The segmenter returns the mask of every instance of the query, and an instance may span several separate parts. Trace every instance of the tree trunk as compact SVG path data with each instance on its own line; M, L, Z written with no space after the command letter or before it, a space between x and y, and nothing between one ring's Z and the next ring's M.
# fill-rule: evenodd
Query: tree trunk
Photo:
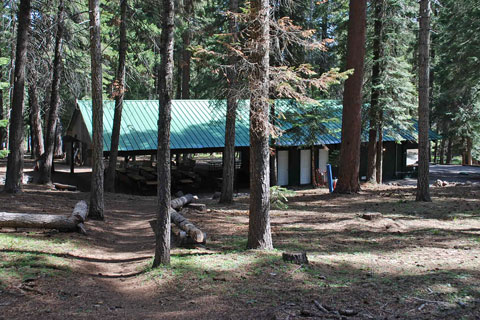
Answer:
M43 139L41 119L40 108L38 101L36 82L37 80L34 75L35 71L31 70L31 79L29 83L29 103L31 120L32 140L32 146L34 158L38 160L44 152L44 143Z
M63 127L60 118L57 118L57 122L55 132L55 140L54 157L63 157L63 142L62 137Z
M88 207L86 201L79 201L76 205L71 215L69 216L42 214L12 213L0 212L0 227L13 228L34 228L57 229L64 231L76 231L78 230L84 233L84 227L79 225L85 221Z
M121 15L120 32L118 65L116 79L114 85L115 107L112 132L110 152L109 159L109 163L106 174L105 189L108 192L115 192L115 184L116 168L118 153L119 142L123 104L125 89L125 67L128 44L127 35L127 12L128 4L127 0L121 0L120 9Z
M473 145L473 141L471 137L467 137L466 140L466 165L471 165L473 164L472 151Z
M447 149L446 160L446 164L451 164L452 162L453 141L453 137L449 137L448 140Z
M277 163L277 153L276 146L277 138L276 140L273 136L271 139L270 152L270 186L275 186L278 184ZM275 115L276 111L275 110L275 103L273 102L270 106L270 112L271 126L274 127L276 126Z
M270 224L270 198L269 189L270 185L269 166L269 105L268 101L269 95L269 60L270 26L269 22L270 14L269 0L252 0L250 4L251 16L250 36L253 44L251 49L250 60L255 69L249 74L250 100L250 194L249 217L249 226L247 248L252 249L273 249Z
M160 47L161 63L159 73L159 110L158 133L157 167L158 183L158 197L157 224L155 256L153 264L154 268L161 264L166 265L170 265L170 223L171 187L170 156L170 133L171 109L173 90L173 75L174 23L174 0L163 0L162 30Z
M379 185L383 182L383 111L379 111L378 126L378 139L376 149L376 180Z
M350 0L347 52L347 69L354 69L354 73L346 81L343 101L342 136L339 170L339 177L335 192L340 193L357 193L360 189L359 178L360 156L361 118L362 95L362 91L364 68L366 25L366 0Z
M227 74L228 89L225 134L225 146L223 154L222 190L219 202L226 204L233 202L235 167L235 132L237 108L237 99L235 91L237 83L237 76L235 70L236 57L232 54L229 60L230 66L228 67ZM230 17L229 22L229 31L232 35L232 42L238 41L237 30L237 24L235 18ZM238 0L230 0L230 12L238 12Z
M440 164L445 164L445 146L446 142L445 131L443 131L442 134L443 136L440 145Z
M4 102L3 104L4 98L3 91L4 90L0 89L0 120L3 120L4 118ZM1 151L3 147L3 143L5 132L5 128L0 128L0 149ZM0 81L1 83L1 79L0 77Z
M418 136L419 144L418 151L419 155L417 188L416 201L431 201L429 189L429 101L429 78L430 36L430 0L420 0L419 39L419 99L418 116L419 114L418 129L419 133Z
M372 82L371 105L370 103L369 118L370 123L368 149L367 170L367 182L376 183L376 166L377 154L376 145L377 147L378 116L380 107L379 100L381 91L380 87L382 68L382 60L384 55L383 42L383 25L385 0L375 0L375 10L374 31L375 35L373 41L373 53Z
M312 145L310 155L311 153L311 176L312 186L313 188L317 188L319 185L318 181L317 180L317 176L315 168L315 155L318 150L317 150L315 146L313 146Z
M58 9L57 22L57 27L55 47L53 66L53 72L51 88L50 104L45 141L45 154L40 166L40 172L39 183L44 184L52 184L52 167L54 159L55 143L55 136L57 125L58 113L60 101L60 94L59 94L62 64L62 56L63 36L64 28L63 24L64 6L63 0L60 0Z
M21 0L18 13L18 24L15 63L12 103L9 132L9 147L10 153L8 154L6 178L4 191L10 193L20 192L22 188L23 164L24 148L23 144L24 140L24 126L23 121L24 99L25 69L27 54L28 36L30 25L30 16L31 4L30 0Z
M186 28L182 36L183 42L182 59L181 68L182 84L182 88L181 95L182 99L190 99L190 79L191 57L191 53L190 48L192 36L191 27L192 29L191 19L192 21L194 11L193 4L193 0L185 0L184 3L185 18L187 21Z
M93 219L104 220L104 174L103 151L103 108L102 85L102 56L101 43L100 20L100 10L99 8L100 0L89 0L90 36L91 70L92 92L92 124L93 128L92 139L92 168L91 183L89 217Z

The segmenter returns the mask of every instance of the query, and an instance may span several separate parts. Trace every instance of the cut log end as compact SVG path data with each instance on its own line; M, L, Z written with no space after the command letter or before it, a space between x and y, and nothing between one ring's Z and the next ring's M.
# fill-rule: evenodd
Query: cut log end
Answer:
M289 262L301 265L310 263L308 261L308 260L307 256L305 252L300 252L302 253L284 253L283 252L282 257L285 262Z

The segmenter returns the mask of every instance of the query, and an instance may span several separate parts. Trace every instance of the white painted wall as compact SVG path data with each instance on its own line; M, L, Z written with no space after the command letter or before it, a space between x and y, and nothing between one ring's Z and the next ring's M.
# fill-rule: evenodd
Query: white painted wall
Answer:
M283 186L289 185L288 184L288 151L278 151L277 156L277 162L278 160L277 167L277 173L278 185Z
M328 159L329 151L325 149L320 149L319 152L319 158L318 167L321 173L322 172L326 172L326 166L328 163Z
M305 150L301 150L300 153L300 184L310 184L311 182L311 151L312 150L309 149Z

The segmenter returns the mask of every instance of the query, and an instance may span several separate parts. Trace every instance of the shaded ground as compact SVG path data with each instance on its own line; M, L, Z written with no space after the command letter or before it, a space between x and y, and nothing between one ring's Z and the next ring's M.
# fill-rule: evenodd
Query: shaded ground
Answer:
M247 197L238 198L234 205L227 207L219 205L208 199L201 199L211 211L204 214L185 211L186 216L209 234L207 248L172 250L172 267L150 270L155 240L147 222L155 215L155 197L106 194L106 222L87 221L88 236L31 230L0 230L0 319L302 319L480 319L480 187L463 185L432 189L434 203L415 203L413 188L389 186L379 188L364 186L361 194L340 197L328 194L323 190L300 190L290 199L288 211L272 210L272 232L276 251L245 251L248 217ZM69 214L77 200L89 198L87 193L53 191L41 186L28 185L22 195L0 194L0 211ZM282 251L307 251L310 265L299 266L282 262ZM380 212L384 217L375 221L366 221L359 216L365 212ZM326 313L315 307L314 300L333 311Z

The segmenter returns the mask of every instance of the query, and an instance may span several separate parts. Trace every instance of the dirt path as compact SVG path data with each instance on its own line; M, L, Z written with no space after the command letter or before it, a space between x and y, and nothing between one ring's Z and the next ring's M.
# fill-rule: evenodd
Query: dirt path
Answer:
M91 221L86 222L87 236L38 230L0 230L0 319L277 319L342 319L340 312L352 311L356 314L345 319L480 319L480 190L479 186L453 186L432 189L433 203L415 203L414 189L407 187L385 186L377 189L365 186L360 194L341 197L329 194L323 190L300 190L290 199L288 211L272 210L272 233L276 250L272 252L245 251L248 222L248 198L239 198L233 206L224 207L208 199L202 199L212 211L206 214L186 213L187 217L208 233L208 244L206 249L173 249L171 267L150 270L154 248L154 238L148 222L155 215L156 199L152 197L106 194L105 222ZM77 200L88 200L88 193L54 191L45 187L28 184L23 194L15 195L0 194L0 211L70 214ZM306 251L311 262L307 267L284 263L280 257L283 251ZM365 211L383 214L379 220L367 221L360 217ZM330 313L323 313L313 304L314 300L331 309Z

